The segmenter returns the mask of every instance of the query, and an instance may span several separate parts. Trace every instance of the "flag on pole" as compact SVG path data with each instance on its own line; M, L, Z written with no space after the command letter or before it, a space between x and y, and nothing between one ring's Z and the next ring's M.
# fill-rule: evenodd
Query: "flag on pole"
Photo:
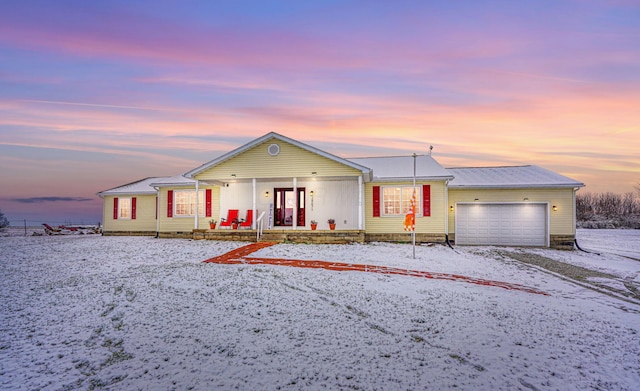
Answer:
M410 208L407 214L405 215L404 228L405 231L415 231L415 226L416 204L416 190L414 186L412 197L411 200Z

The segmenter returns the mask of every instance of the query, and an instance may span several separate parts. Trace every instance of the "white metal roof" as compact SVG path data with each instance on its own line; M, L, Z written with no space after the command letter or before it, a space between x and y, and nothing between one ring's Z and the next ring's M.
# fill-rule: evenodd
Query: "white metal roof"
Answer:
M170 177L164 177L150 183L150 186L162 187L167 186L195 186L195 179L186 178L184 175L180 174Z
M405 156L380 157L358 158L352 158L347 160L372 169L374 181L397 181L412 180L414 176L414 158L410 155ZM425 179L440 179L444 180L452 178L452 174L445 169L429 155L418 155L415 160L416 172L416 178Z
M99 192L97 195L101 197L109 195L155 194L157 192L155 187L174 186L184 186L195 187L195 179L186 178L181 174L170 177L151 177L147 178L111 189Z
M141 194L155 194L156 190L152 187L151 183L161 180L167 177L150 177L114 188L97 193L97 195L101 197L109 195L118 195Z
M456 168L449 168L445 170L455 177L448 185L452 188L515 188L536 187L543 188L566 187L583 187L584 184L567 177L541 167L530 165L525 166L478 167Z

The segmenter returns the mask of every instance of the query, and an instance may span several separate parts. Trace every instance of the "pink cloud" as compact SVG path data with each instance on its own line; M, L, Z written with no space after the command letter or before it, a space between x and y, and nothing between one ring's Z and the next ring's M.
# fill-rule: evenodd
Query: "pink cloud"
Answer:
M197 26L186 27L141 16L137 18L123 15L107 15L94 25L85 25L75 22L74 26L67 27L44 22L34 29L33 22L28 24L4 20L0 27L0 40L12 45L52 50L81 56L138 59L148 61L162 61L184 64L249 65L260 67L278 64L287 68L305 65L317 64L331 49L311 37L305 37L287 32L274 30L255 32ZM119 26L119 30L112 27Z

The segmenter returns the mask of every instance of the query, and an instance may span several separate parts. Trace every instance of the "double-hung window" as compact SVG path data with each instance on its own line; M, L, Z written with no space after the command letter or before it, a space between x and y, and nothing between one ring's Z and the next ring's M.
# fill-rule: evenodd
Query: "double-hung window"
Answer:
M131 219L132 217L132 199L130 198L119 198L118 203L118 219Z
M409 213L411 206L414 190L414 186L386 186L382 188L382 214L386 216L402 216ZM420 187L416 186L415 189L415 211L418 216L420 213L421 196Z
M195 216L196 212L196 190L176 190L173 195L174 197L174 205L175 211L174 216L183 217ZM205 216L205 194L204 190L199 190L198 197L198 216Z

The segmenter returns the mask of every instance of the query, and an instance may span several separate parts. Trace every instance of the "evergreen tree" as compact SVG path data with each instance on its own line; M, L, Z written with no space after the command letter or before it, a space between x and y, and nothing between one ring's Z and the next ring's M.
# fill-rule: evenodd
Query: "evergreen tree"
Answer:
M0 209L0 229L3 229L9 226L9 222Z

